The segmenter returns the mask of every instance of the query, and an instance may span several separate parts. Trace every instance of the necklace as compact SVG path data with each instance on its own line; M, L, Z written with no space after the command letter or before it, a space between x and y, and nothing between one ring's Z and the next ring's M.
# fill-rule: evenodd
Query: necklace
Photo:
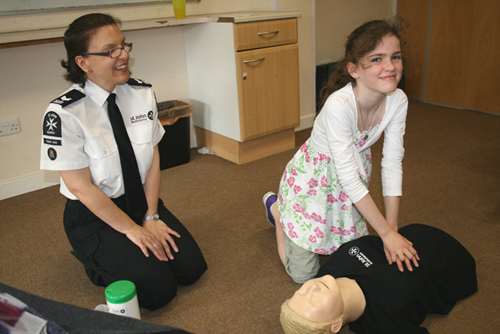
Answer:
M369 137L369 133L371 130L378 115L381 108L381 106L385 100L386 95L384 97L379 105L371 123L370 127L367 132L364 122L362 112L360 106L357 90L357 87L355 87L355 92L354 90L355 95L357 108L359 112L363 127L363 131L365 134L364 138L365 142L368 138Z

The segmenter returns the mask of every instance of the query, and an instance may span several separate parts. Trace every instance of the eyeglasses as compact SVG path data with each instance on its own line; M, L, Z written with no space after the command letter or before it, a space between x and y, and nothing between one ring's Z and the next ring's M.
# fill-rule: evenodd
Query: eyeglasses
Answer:
M132 52L133 43L124 43L122 47L115 48L108 51L102 52L87 52L80 54L83 56L91 55L102 56L106 56L112 58L117 58L121 56L123 50L124 50L128 53Z

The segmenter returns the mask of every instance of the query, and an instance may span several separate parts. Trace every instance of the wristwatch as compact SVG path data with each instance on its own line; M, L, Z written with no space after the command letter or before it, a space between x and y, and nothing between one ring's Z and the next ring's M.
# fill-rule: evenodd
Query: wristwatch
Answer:
M159 218L159 214L157 213L153 213L155 214L144 217L143 222L151 220L158 220Z

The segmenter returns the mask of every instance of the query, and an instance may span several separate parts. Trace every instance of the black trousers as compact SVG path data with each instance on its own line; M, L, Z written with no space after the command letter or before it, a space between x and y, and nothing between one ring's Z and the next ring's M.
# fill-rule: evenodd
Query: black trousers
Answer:
M193 237L183 225L164 205L160 198L158 208L158 213L161 219L171 228L180 234L180 238L173 237L179 250L176 254L173 250L174 259L166 262L159 261L151 252L149 257L144 256L140 248L133 243L123 234L116 231L97 217L79 201L71 200L67 201L64 214L64 227L69 240L77 256L83 263L87 274L93 284L100 286L106 286L118 280L129 280L136 284L139 306L152 310L159 308L167 304L175 297L178 285L189 285L197 281L207 269L207 265L200 249ZM125 199L123 196L113 200L123 210L126 206Z

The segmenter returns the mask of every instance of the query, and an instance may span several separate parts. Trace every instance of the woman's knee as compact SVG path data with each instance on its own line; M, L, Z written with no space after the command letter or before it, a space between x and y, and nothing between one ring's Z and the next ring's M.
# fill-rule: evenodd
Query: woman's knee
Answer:
M186 261L176 272L176 277L180 285L190 285L196 282L203 274L207 269L207 264L203 256L199 256L191 261Z
M160 308L166 305L173 300L177 293L177 289L178 285L177 282L163 282L163 284L155 284L146 280L145 282L137 283L137 293L139 305L149 310L155 310Z

